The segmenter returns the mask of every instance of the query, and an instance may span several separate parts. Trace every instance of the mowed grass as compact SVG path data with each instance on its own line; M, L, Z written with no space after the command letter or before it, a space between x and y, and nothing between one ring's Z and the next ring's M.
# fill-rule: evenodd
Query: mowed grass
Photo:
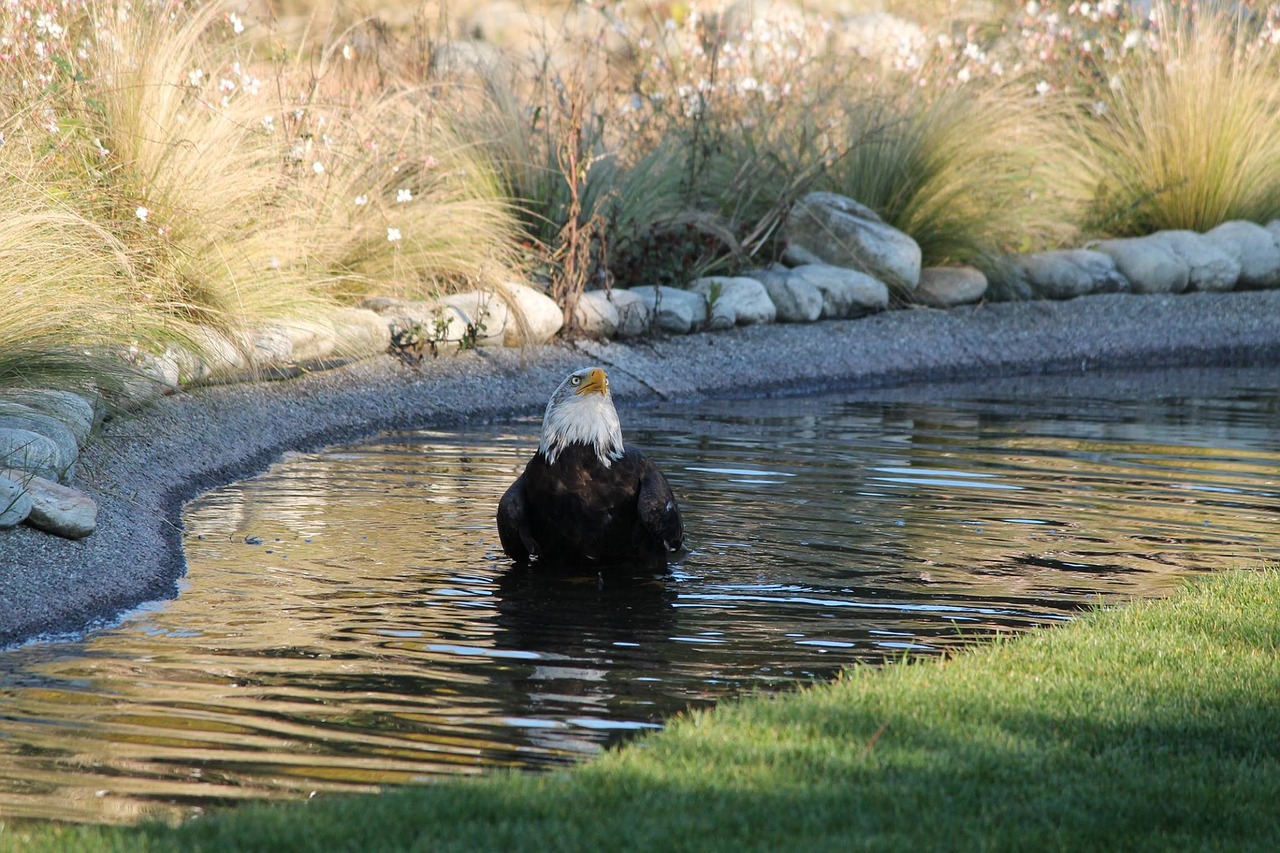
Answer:
M1280 849L1280 570L1234 571L1194 583L1173 598L1092 612L1068 625L988 645L946 661L853 668L841 680L777 697L748 698L676 720L665 730L571 770L541 776L502 774L367 797L317 799L305 804L256 805L209 816L176 828L11 827L0 839L5 850L791 850Z

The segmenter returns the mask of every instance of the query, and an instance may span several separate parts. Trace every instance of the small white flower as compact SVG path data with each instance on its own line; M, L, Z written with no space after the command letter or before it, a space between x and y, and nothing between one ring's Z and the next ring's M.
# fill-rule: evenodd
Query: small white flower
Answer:
M202 83L205 73L201 68L192 69L188 74L188 79L190 86L197 87Z
M412 200L412 193L410 189L406 188L402 188L397 191L396 202L399 203L406 203Z
M275 127L274 122L274 115L267 115L262 118L262 123L265 129L269 132L274 132Z
M228 18L234 33L239 34L243 33L245 28L242 20L236 13L229 13Z
M326 170L324 166L321 162L317 160L313 164L312 168L315 174L319 175L324 174Z
M355 198L354 202L356 206L364 206L368 204L369 199L366 194L360 194Z
M349 61L353 58L354 52L349 44L344 44L342 49L342 53L343 59Z
M43 13L37 17L36 24L37 31L54 38L59 38L63 35L65 31L63 27L55 22L51 14L47 13Z
M135 211L135 215L140 221L145 222L147 221L150 213L149 209L144 206L138 206Z
M963 67L957 74L957 80L962 83L968 82L971 78L971 73L969 67Z
M1036 85L1035 89L1038 95L1044 95L1051 91L1051 86L1046 80L1042 80Z
M230 79L226 78L220 78L218 89L222 92L233 92L236 88L236 83Z
M401 232L398 228L388 227L387 230L387 240L390 242L395 242L400 241L402 237Z

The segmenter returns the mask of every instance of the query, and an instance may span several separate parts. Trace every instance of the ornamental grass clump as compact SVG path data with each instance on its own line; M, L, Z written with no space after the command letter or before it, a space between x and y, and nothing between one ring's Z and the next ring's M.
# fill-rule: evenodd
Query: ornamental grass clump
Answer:
M98 238L66 246L80 257L75 295L97 338L121 351L136 347L157 356L175 343L199 354L210 339L239 348L251 360L250 330L266 321L307 320L371 290L394 295L429 296L464 287L496 288L519 273L513 247L517 224L489 163L452 131L437 93L334 70L341 64L358 68L351 44L280 46L265 58L254 47L270 40L247 32L246 21L221 3L182 7L137 0L119 3L61 0L48 8L8 3L0 13L0 28L7 40L0 92L6 115L0 152L0 181L21 182L32 206L78 223ZM19 244L6 249L41 257L45 248ZM22 267L5 271L15 286L22 286ZM9 229L0 236L20 241L27 232Z
M0 300L0 387L121 388L131 370L122 356L132 344L131 334L144 335L146 330L141 312L131 298L136 281L124 250L112 235L81 216L45 198L24 197L25 187L11 174L0 175L0 186L7 200L5 215L0 218L0 266L7 280L4 299ZM102 288L104 280L116 284L111 288Z
M1213 6L1178 11L1163 4L1152 13L1152 28L1142 46L1111 69L1112 86L1087 129L1098 174L1096 195L1088 216L1088 227L1099 233L1121 236L1144 234L1163 229L1207 230L1227 220L1241 219L1264 223L1280 216L1280 34L1273 21Z
M1016 81L995 87L973 82L928 89L913 85L890 96L869 94L850 102L844 127L849 147L818 181L822 188L850 196L878 212L886 222L913 237L921 248L925 266L957 263L972 264L991 271L1004 253L1059 245L1073 236L1081 202L1089 184L1086 165L1069 142L1066 116L1024 84Z

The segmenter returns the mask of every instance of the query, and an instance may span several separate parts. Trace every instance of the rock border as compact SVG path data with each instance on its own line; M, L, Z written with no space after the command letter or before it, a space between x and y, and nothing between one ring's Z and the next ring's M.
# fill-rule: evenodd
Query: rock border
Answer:
M970 267L920 268L921 249L911 237L885 224L874 211L845 196L817 191L800 199L787 217L784 263L732 277L713 276L696 279L683 289L660 286L585 292L574 306L575 321L585 335L605 340L657 333L677 335L762 324L859 317L887 310L894 301L916 307L951 308L984 300L1062 300L1105 293L1170 294L1280 288L1280 219L1263 226L1243 221L1226 222L1208 232L1166 231L1143 237L1099 241L1084 248L1008 256L1005 279L991 289L983 272ZM513 281L492 292L462 292L428 302L371 297L358 307L338 309L323 317L265 324L238 342L207 328L201 355L175 347L156 357L135 351L127 355L140 369L122 401L132 409L196 384L294 376L391 351L413 365L452 347L521 346L551 342L564 325L561 307L535 287ZM87 537L96 527L97 505L86 493L69 488L82 448L102 410L97 399L60 390L0 392L0 532L23 523L66 538Z
M77 631L147 601L174 597L184 568L179 517L183 503L206 490L259 472L289 450L310 450L399 428L448 427L541 411L549 392L569 371L592 361L609 367L620 404L728 393L757 395L1013 375L1086 372L1103 366L1125 368L1280 363L1280 290L1170 295L1110 294L1065 301L991 303L948 310L887 311L856 320L741 326L716 334L658 338L638 344L598 341L470 350L409 366L388 354L284 382L249 382L193 388L104 423L82 448L76 483L97 504L97 534L78 539L49 536L25 525L0 533L0 646L52 632Z

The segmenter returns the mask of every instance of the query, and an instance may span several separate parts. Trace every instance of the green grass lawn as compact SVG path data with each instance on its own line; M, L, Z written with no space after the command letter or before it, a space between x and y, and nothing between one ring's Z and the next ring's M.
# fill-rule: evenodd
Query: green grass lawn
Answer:
M41 825L6 828L0 848L27 850L558 850L1143 849L1280 850L1280 570L1230 572L1194 583L1175 597L1091 613L1064 627L1040 630L945 661L854 668L841 680L780 697L747 699L675 720L669 728L574 769L547 775L497 775L373 796L317 799L305 804L257 805L202 818L179 828L77 828Z

